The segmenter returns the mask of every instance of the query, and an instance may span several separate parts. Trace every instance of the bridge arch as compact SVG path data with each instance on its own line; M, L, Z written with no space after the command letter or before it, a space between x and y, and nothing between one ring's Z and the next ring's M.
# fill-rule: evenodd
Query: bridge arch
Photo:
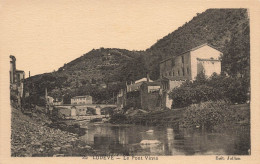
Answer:
M76 116L77 115L76 112L76 106L72 106L71 109L71 116Z

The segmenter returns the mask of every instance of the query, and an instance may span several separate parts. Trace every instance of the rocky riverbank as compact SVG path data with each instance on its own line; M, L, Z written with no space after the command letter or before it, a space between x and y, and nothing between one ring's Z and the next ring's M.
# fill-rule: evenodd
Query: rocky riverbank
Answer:
M12 112L11 135L11 156L15 157L28 156L28 157L35 156L78 156L93 155L98 153L85 143L79 140L79 138L77 134L66 132L68 131L63 131L59 129L51 128L45 125L52 123L45 114L36 112L29 116L25 115L19 110L12 107Z

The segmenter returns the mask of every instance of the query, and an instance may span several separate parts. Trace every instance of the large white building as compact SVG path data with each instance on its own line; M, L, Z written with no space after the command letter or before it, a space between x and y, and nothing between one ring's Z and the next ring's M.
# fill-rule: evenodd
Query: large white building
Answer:
M190 80L194 80L199 73L203 72L209 78L214 72L220 75L221 71L221 62L220 58L224 54L212 46L208 44L203 44L197 47L196 47L178 55L167 59L160 62L160 71L161 87L163 91L163 103L166 107L171 108L172 100L168 99L168 94L172 89L181 85L183 81Z
M92 103L92 96L86 95L84 96L76 96L72 98L71 99L71 104L76 105L93 104Z

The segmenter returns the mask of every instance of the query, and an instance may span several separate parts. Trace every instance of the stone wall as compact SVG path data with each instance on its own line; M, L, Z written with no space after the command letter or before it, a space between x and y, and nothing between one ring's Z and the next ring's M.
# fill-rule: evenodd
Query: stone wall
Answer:
M142 109L147 110L155 110L155 109L160 107L161 103L161 99L159 94L159 90L151 92L150 93L148 87L153 87L155 88L159 86L150 86L146 83L144 83L141 88L141 105Z

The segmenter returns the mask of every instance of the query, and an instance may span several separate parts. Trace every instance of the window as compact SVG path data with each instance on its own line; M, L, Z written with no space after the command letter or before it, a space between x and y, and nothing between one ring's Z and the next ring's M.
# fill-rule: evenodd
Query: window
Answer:
M185 76L185 72L184 67L182 68L183 76Z
M184 63L184 56L182 56L182 63Z
M173 76L175 76L174 70L172 73Z
M178 76L180 76L180 71L178 69Z
M189 74L189 68L187 66L187 74Z

